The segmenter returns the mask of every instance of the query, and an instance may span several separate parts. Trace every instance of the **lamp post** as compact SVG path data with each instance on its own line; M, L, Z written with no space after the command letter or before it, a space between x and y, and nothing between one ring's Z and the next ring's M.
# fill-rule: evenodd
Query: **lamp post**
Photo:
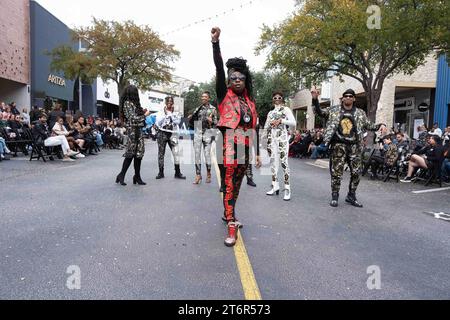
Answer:
M79 80L79 109L81 113L82 111L82 86L81 75L81 71L80 69ZM82 49L82 45L81 38L79 38L78 50L79 52L83 52L87 50L83 48Z

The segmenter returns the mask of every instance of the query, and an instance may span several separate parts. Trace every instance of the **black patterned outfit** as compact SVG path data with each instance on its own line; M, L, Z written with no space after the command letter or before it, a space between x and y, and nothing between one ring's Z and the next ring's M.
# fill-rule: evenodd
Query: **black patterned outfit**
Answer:
M142 109L136 108L132 102L126 101L123 107L123 110L125 118L125 125L126 131L128 135L128 142L126 146L126 150L123 156L126 158L133 158L142 159L144 155L145 151L145 147L144 138L142 134L142 129L145 125L145 116Z
M178 127L181 121L181 116L177 113L173 113L165 109L157 114L155 124L158 130L157 134L158 150L159 177L163 177L165 152L167 144L168 144L172 152L174 158L175 168L175 177L181 178L179 150L178 145L179 141L178 134Z

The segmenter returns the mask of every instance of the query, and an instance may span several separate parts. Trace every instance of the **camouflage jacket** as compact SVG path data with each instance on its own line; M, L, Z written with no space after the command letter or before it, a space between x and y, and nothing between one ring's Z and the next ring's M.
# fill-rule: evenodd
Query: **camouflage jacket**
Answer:
M314 112L319 116L327 120L325 133L324 138L324 144L329 145L332 140L336 138L337 132L340 124L342 112L343 107L340 105L334 106L324 109L320 107L318 100L313 100ZM355 107L355 110L353 111L353 115L356 128L356 140L350 143L358 143L362 142L364 133L367 131L376 131L380 128L381 124L373 124L368 118L365 112L361 109Z
M389 144L388 148L385 154L385 163L389 166L393 166L398 156L397 147L394 143L390 143L392 144Z
M201 128L203 132L208 129L210 129L215 128L218 122L218 120L217 111L215 107L209 104L208 106L203 106L203 105L196 108L189 122L189 127L193 129L198 129L200 128L195 128L195 122L201 122ZM208 119L211 115L212 121L212 123L209 122Z

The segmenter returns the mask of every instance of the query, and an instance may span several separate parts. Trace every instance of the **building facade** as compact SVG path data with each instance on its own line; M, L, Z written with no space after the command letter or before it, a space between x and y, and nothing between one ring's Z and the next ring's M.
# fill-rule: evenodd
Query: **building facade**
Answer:
M114 119L119 117L119 106L120 100L117 85L114 81L109 81L105 83L102 79L98 78L95 86L96 90L96 105L97 115L104 118ZM165 97L170 96L174 97L175 111L184 114L184 99L176 95L172 92L165 92L154 89L149 91L139 91L140 100L142 108L146 109L153 113L158 112L163 110L165 106Z
M53 49L63 45L72 47L75 51L79 50L78 43L72 39L72 30L35 1L30 2L31 31L30 35L31 43L31 99L32 105L36 105L40 107L45 107L50 101L53 106L56 102L62 105L64 111L71 113L81 110L86 115L92 115L96 114L95 98L95 86L89 85L82 85L82 103L80 109L80 86L78 81L74 81L66 78L62 72L52 70L51 65L52 58L49 54Z
M385 123L389 126L405 132L412 137L417 136L417 127L421 124L432 125L435 112L435 104L438 69L438 61L435 57L430 55L426 60L425 64L419 67L412 75L408 75L401 73L396 74L385 80L378 107L376 117L376 122L381 123ZM320 90L322 94L320 102L322 106L326 106L339 104L344 91L350 88L354 90L357 94L357 106L367 111L367 105L364 91L360 82L347 76L343 76L341 81L338 77L334 76L327 82L322 83ZM311 105L311 100L310 89L306 89L298 92L293 102L293 110L298 110L305 113L308 120L307 125L307 129L311 129L317 125ZM420 104L425 104L430 107L426 112L422 112L418 109Z
M0 12L0 101L7 103L15 102L19 108L26 108L30 111L30 36L30 17L29 0L2 0Z

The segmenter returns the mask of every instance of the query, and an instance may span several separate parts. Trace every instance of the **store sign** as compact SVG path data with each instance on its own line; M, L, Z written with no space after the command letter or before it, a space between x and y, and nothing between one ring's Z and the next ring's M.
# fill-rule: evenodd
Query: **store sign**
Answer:
M66 86L66 82L63 78L50 74L48 78L48 82L55 84L59 86L65 87Z
M420 112L424 112L428 111L429 107L428 104L423 102L424 103L419 104L418 109Z

